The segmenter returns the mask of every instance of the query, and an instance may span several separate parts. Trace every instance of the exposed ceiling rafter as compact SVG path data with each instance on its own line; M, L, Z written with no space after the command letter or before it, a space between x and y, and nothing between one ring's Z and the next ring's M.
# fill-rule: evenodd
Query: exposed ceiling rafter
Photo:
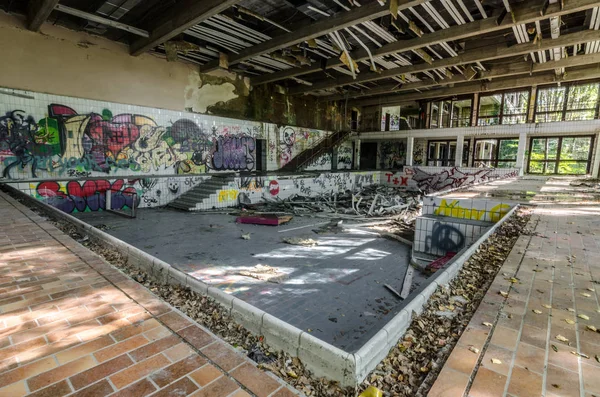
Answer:
M228 53L229 65L234 65L238 63L246 61L254 57L281 49L343 29L357 24L384 16L390 13L388 6L381 6L378 2L374 2L339 14L339 15L320 20L312 24L303 27L293 32L281 35L270 40L237 53ZM428 0L399 0L398 9L401 10L427 2ZM216 60L206 64L201 68L202 72L209 72L219 68L219 62ZM368 54L365 50L366 57L363 59L368 59Z
M190 0L186 0L177 3L166 16L160 19L160 22L150 29L150 38L141 38L133 42L130 47L130 52L132 56L137 56L179 35L189 28L225 10L239 2L241 0L206 0L200 1Z
M470 81L494 79L526 74L532 74L557 68L564 68L597 64L600 63L600 53L577 56L554 61L550 61L545 63L533 64L524 61L520 62L494 66L485 71L479 72L476 77L469 79L462 75L456 75L451 78L439 81L427 80L411 83L401 84L392 84L345 95L336 95L318 98L321 101L332 101L358 98L386 94L403 92L435 87L439 87L470 82Z
M59 0L30 0L28 7L28 26L29 30L35 31L39 31L42 24L46 21L57 4L58 4Z
M382 96L377 98L348 101L348 106L365 106L392 105L436 98L445 98L476 93L489 92L550 84L554 83L574 81L594 79L600 78L600 64L579 69L573 70L569 70L560 79L556 77L554 71L541 73L530 76L518 77L511 77L497 80L490 82L471 82L464 84L459 84L453 87L439 89L418 93Z
M521 3L520 7L513 7L514 20L506 17L499 25L495 16L485 19L454 26L423 35L422 37L390 43L371 51L373 58L426 47L444 42L454 41L505 30L513 27L546 19L555 16L560 16L576 12L588 10L598 6L598 1L588 0L572 0L566 3L562 9L559 4L551 4L542 16L541 11L543 1L528 1ZM319 63L304 67L298 67L264 75L251 79L254 86L317 72L324 69ZM349 55L357 62L370 58L368 53L363 49L358 49ZM331 58L326 61L325 70L344 65L338 58Z
M299 87L288 90L290 94L304 94L314 91L340 87L345 85L375 81L390 78L408 73L414 73L432 70L446 67L451 67L463 65L471 63L481 62L515 56L528 54L533 51L542 50L547 50L557 47L580 44L596 40L599 32L589 30L561 36L553 40L544 40L538 43L531 42L519 44L509 47L505 45L501 45L494 47L487 47L477 50L473 50L460 54L455 57L442 59L433 61L431 64L427 63L409 66L399 67L382 71L379 73L365 73L360 75L355 79L348 78L344 77L333 80L325 80L316 83L310 88Z

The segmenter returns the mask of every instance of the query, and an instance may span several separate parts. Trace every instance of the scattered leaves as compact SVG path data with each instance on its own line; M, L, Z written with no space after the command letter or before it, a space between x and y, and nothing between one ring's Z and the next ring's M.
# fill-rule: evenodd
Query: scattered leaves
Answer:
M492 327L493 325L492 323L488 322L484 322L481 324L488 327Z
M590 297L592 296L588 293L582 292L581 295L585 297Z
M559 335L556 336L556 339L562 342L567 343L570 341L565 337L559 334Z
M558 348L553 344L551 346L554 351L557 352L558 352Z
M563 319L566 323L571 325L575 324L575 321L574 321L570 319Z
M588 287L587 290L593 292L595 292L595 289L591 287Z
M580 319L588 320L590 319L589 316L588 316L584 314L580 314L576 317L582 318Z
M532 312L536 314L542 314L543 312L539 310L535 309L533 309Z
M588 359L590 358L589 356L583 353L578 352L574 351L571 351L571 355L572 353L573 355Z
M552 306L547 304L545 304L541 305L545 308L550 309L552 308Z
M494 364L502 364L502 361L496 358L492 358L491 361Z
M480 350L479 349L474 347L475 346L470 346L469 349L469 351L474 352L472 353L478 354Z
M509 294L507 292L503 291L499 291L499 294L504 297L508 297Z
M594 332L598 332L597 328L595 326L591 325L587 325L586 328L587 329Z
M574 312L576 311L572 308L567 308L566 310L570 312Z

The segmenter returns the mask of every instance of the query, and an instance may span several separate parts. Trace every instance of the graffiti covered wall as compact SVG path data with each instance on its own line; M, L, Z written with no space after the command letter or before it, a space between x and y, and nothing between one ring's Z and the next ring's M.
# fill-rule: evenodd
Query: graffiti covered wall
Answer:
M12 90L13 95L0 91L0 174L7 179L83 178L100 176L193 174L223 171L253 171L256 167L256 139L264 136L262 123L156 109Z
M509 212L514 205L498 201L471 199L448 199L441 197L425 196L423 200L422 216L417 219L415 230L415 240L414 251L440 256L445 255L449 252L457 252L476 241L491 225L499 221Z
M289 126L282 126L270 125L266 128L266 133L269 137L269 170L278 169L289 163L296 156L305 150L315 146L332 132L328 131ZM310 171L321 170L331 170L332 160L331 152L314 159L307 165L305 169Z
M392 186L419 189L426 193L430 193L448 190L491 181L497 179L516 177L519 175L519 170L512 168L477 168L455 167L405 167L402 172L383 172L382 183Z
M378 143L378 169L397 169L405 165L406 153L406 145L405 141L383 141Z
M13 187L18 189L67 213L96 211L106 209L106 201L107 191L111 196L111 209L122 210L131 208L134 203L136 208L142 208L162 206L166 205L180 195L210 178L210 176L174 176L172 177L148 177L136 179L120 178L109 178L105 179L97 178L85 180L54 180L35 182L21 182L7 183Z
M200 203L196 208L199 210L237 206L240 203L251 204L265 201L286 199L293 195L314 196L325 193L330 194L338 193L356 189L373 184L378 184L380 180L380 172L341 172L339 173L321 173L317 175L299 175L277 176L273 175L261 177L256 176L242 177L237 177L231 182Z

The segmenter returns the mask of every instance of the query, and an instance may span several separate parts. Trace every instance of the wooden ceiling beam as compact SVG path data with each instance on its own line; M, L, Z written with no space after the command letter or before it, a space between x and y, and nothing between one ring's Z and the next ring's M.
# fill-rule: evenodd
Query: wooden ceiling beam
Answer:
M132 56L137 56L179 35L189 28L225 10L241 1L239 0L204 0L200 1L190 0L184 0L175 4L174 6L165 17L161 18L159 23L149 29L151 37L138 39L130 45L130 52Z
M404 92L435 87L440 87L480 80L494 79L525 74L530 74L562 68L591 65L600 63L600 53L595 53L566 58L555 61L550 61L543 63L518 62L505 65L494 66L478 73L471 81L461 74L442 80L427 80L402 84L391 84L369 90L360 91L343 95L343 94L324 97L320 97L318 101L331 101L360 98L362 97Z
M34 31L39 31L42 24L46 21L57 4L58 4L59 0L30 0L28 6L28 29Z
M563 9L559 3L549 5L544 16L540 12L542 1L528 1L520 3L520 7L515 7L513 11L514 19L506 18L498 25L497 18L493 17L447 28L412 39L388 43L377 49L371 50L373 57L384 56L409 51L444 42L459 40L509 29L515 26L573 13L590 9L599 6L598 1L590 0L572 0L565 3ZM322 65L314 64L309 66L293 68L256 77L251 80L252 85L259 85L317 72L323 70ZM356 62L369 59L369 55L363 48L351 52L351 56ZM342 62L334 57L327 60L325 69L343 66Z
M379 73L373 72L360 74L355 80L350 77L341 77L335 80L329 79L314 83L309 87L296 87L289 90L290 95L304 94L319 90L334 88L352 84L363 83L401 76L405 74L423 72L432 70L500 59L515 56L526 55L532 52L547 50L557 47L569 46L596 41L598 37L598 31L589 30L563 35L558 38L550 40L543 40L537 43L532 42L517 44L512 46L502 45L485 47L481 49L468 51L453 57L441 59L428 63L398 67L382 71Z
M392 105L428 99L445 98L476 93L481 93L512 89L515 89L554 83L587 80L600 78L600 65L587 66L589 67L568 70L563 77L559 78L553 72L545 72L529 76L515 77L510 77L489 82L471 82L464 84L458 84L453 87L444 88L420 93L401 94L382 96L367 100L363 99L358 99L348 102L348 106L363 106Z
M300 43L310 39L316 38L357 24L387 15L390 13L388 5L382 6L376 1L365 6L357 7L330 18L325 18L292 32L280 35L262 43L253 46L243 50L236 54L232 53L227 54L230 66L246 61L252 58ZM401 10L419 5L430 0L399 0L398 9ZM209 62L200 68L202 72L209 72L219 68L219 60Z

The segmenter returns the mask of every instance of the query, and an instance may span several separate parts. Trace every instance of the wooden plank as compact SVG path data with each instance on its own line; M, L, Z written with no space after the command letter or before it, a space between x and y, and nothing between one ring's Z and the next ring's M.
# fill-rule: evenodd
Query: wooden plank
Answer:
M348 102L348 106L361 106L392 105L422 100L438 98L444 98L475 93L491 92L508 89L524 88L536 85L550 84L558 82L578 81L583 80L600 78L600 64L574 70L570 69L561 79L557 78L554 72L546 72L524 77L511 77L497 80L490 82L470 82L463 84L458 84L452 87L434 90L420 93L402 94L382 96L371 99L356 99Z
M528 1L522 2L520 7L514 7L515 22L510 18L506 18L502 24L498 25L496 16L485 19L454 26L421 36L423 37L389 43L371 51L374 57L383 56L407 51L445 42L464 39L476 36L510 29L516 25L531 23L545 19L590 9L599 5L598 1L588 0L573 0L566 3L564 9L561 10L559 4L551 4L543 17L539 13L541 2ZM323 68L312 66L294 68L253 78L251 81L252 85L259 85L292 77L296 77L316 72ZM362 48L351 53L351 57L357 62L369 59L368 53ZM327 69L343 65L336 57L327 60L325 67Z
M130 47L130 52L132 56L137 56L179 35L189 28L225 10L241 1L239 0L204 0L200 1L190 0L185 0L177 3L171 10L167 16L163 17L157 25L149 29L151 32L149 38L141 38L133 42Z
M469 81L484 80L538 72L552 70L556 68L563 68L588 65L600 63L600 53L594 53L573 57L565 58L555 61L550 61L543 63L517 62L506 65L494 66L478 73L475 77L469 80L464 75L457 75L451 78L443 80L427 80L418 82L402 84L389 84L369 90L359 91L342 95L335 95L319 98L319 101L332 101L358 98L361 97L403 92L439 86L445 86Z
M312 39L367 21L384 16L390 13L388 6L381 6L377 1L369 4L354 8L351 10L330 18L325 18L314 23L303 27L295 31L281 35L262 43L248 48L241 51L237 54L232 53L228 54L230 65L234 65L248 60L262 54L269 53L284 48ZM398 6L400 10L419 5L430 0L401 0ZM214 60L201 67L201 72L211 72L219 67L218 61Z
M486 47L482 49L469 51L458 55L454 57L437 60L430 64L426 63L408 66L402 66L382 71L378 73L373 72L360 74L355 80L350 77L341 77L335 80L330 79L315 83L309 87L295 87L289 90L289 95L302 94L314 91L338 87L351 84L355 84L381 80L398 76L404 74L422 72L443 68L448 68L473 63L493 60L520 55L525 55L533 52L546 50L554 48L574 45L594 41L598 39L598 31L590 30L560 36L559 38L549 40L543 40L538 43L531 42L514 45L510 47L503 45L499 45L495 47Z
M39 31L40 27L47 19L51 13L54 9L54 7L58 4L59 0L30 0L28 7L28 26L29 30L35 31Z

